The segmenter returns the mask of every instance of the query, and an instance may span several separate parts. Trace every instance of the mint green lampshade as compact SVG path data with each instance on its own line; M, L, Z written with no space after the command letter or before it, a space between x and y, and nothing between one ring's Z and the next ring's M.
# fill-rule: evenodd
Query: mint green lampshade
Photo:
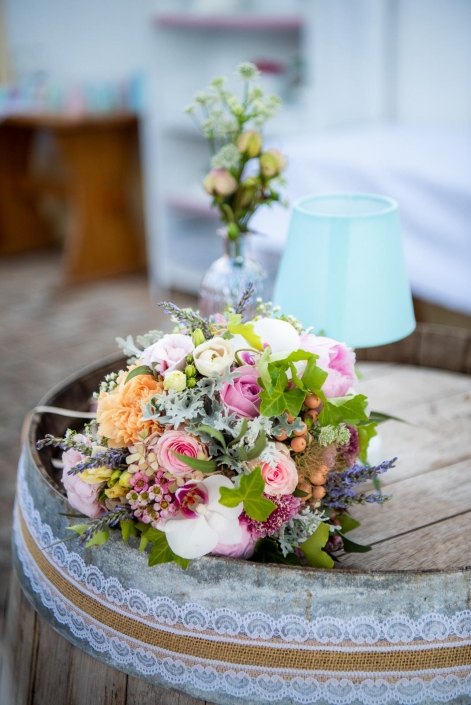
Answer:
M303 198L295 203L287 239L275 285L274 303L280 305L284 314L292 314L306 326L313 326L314 330L356 348L375 346L394 342L410 334L416 328L410 287L405 267L398 208L396 201L386 197L367 194L333 194Z

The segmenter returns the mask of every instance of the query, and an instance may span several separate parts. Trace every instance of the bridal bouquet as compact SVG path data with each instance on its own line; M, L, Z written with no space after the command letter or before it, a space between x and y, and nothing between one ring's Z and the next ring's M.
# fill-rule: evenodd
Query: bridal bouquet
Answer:
M257 561L330 568L343 552L371 550L347 538L347 533L360 524L348 513L354 504L381 503L389 498L381 493L378 476L394 465L392 460L371 468L367 463L369 442L385 415L368 411L367 397L355 393L355 353L344 344L305 329L291 316L285 316L270 304L259 303L256 316L248 323L242 317L253 292L249 288L237 307L205 319L191 309L180 309L170 303L161 304L177 324L172 334L153 331L137 339L117 340L130 359L125 370L105 376L94 402L97 418L80 433L68 429L64 438L45 437L37 446L53 445L64 450L62 481L70 504L81 521L68 527L87 546L106 543L112 529L120 530L124 541L136 536L141 551L149 552L149 565L174 561L186 568L190 560L209 554ZM360 483L370 483L366 492L358 492Z

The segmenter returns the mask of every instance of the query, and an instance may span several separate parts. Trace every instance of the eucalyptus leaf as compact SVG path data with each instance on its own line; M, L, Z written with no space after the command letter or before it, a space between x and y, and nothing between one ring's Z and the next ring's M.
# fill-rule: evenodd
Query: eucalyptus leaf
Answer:
M154 376L154 373L150 367L143 365L137 367L129 372L125 380L125 384L135 377L141 375L147 375Z
M205 460L191 457L177 452L173 450L171 452L180 460L185 464L189 466L191 469L205 473L209 473L213 472L217 469L217 465L216 461L212 460Z
M263 429L259 435L252 449L248 452L243 449L239 452L239 459L248 461L252 460L257 459L266 447L267 441L266 433Z
M216 439L221 443L222 447L226 450L226 442L224 437L222 433L218 430L211 427L207 425L200 425L197 430L205 433Z
M229 447L239 442L245 437L248 427L248 422L247 418L243 418L242 420L241 427L240 431L237 437L232 440L229 444Z

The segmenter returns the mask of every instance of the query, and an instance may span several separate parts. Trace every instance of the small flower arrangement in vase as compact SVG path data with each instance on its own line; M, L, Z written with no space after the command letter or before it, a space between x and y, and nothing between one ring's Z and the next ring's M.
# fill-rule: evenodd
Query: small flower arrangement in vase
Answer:
M282 101L277 95L266 96L261 88L253 84L260 76L260 72L254 64L246 62L239 65L236 72L238 77L244 84L242 99L225 89L226 77L218 77L212 80L207 89L196 94L193 103L185 109L208 140L211 156L211 168L203 181L203 187L212 198L212 205L219 210L223 226L219 232L225 240L225 255L216 261L205 274L200 291L200 310L204 316L223 312L227 306L235 306L250 283L254 284L254 296L248 307L254 307L255 297L263 297L266 274L261 265L244 254L245 239L250 232L250 219L259 207L280 201L278 187L284 183L281 175L286 166L286 159L276 148L264 149L261 131L266 121L276 116ZM199 119L198 108L203 117Z

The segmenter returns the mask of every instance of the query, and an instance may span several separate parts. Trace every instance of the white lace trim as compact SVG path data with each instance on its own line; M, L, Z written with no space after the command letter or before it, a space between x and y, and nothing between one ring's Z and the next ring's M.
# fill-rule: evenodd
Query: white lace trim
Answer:
M231 642L244 643L243 636L250 645L256 641L270 648L284 648L283 644L275 641L290 643L290 648L309 649L328 649L338 651L368 651L373 644L376 651L417 650L455 646L458 639L462 646L471 644L471 610L463 610L450 617L434 612L415 620L401 614L381 621L369 616L363 616L344 621L334 617L321 617L310 621L296 615L285 615L278 619L260 612L241 614L225 607L212 611L193 603L178 604L167 596L151 598L135 588L125 589L115 576L107 578L95 565L86 565L80 555L67 549L66 544L58 544L44 552L50 560L80 589L120 614L126 614L146 624L152 623L159 629L188 636L204 636L209 640ZM42 548L58 541L47 524L43 523L25 483L23 472L19 472L19 497L23 516L33 537Z

